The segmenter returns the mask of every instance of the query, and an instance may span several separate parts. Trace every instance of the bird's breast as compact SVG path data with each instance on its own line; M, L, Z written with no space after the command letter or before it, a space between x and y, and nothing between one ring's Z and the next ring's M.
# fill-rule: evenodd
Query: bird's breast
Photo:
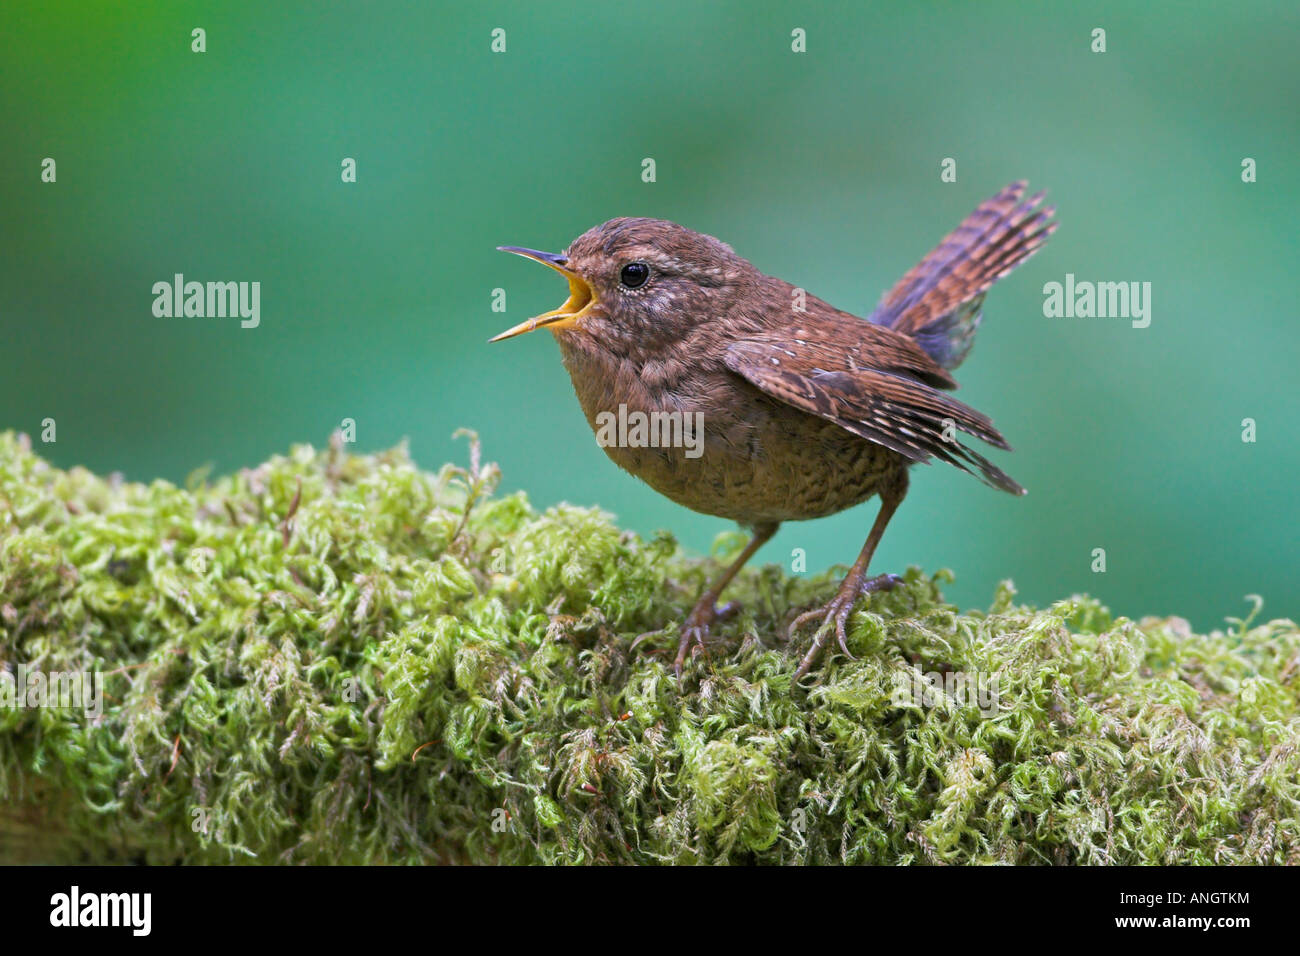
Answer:
M822 517L866 500L889 474L901 467L900 458L892 452L768 396L719 364L676 357L642 360L616 356L574 336L557 336L577 397L598 444L614 462L667 497L688 508L748 524Z

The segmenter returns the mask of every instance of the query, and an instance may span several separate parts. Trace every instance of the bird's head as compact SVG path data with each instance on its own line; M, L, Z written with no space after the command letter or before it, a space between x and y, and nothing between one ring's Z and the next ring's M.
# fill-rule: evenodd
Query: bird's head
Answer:
M757 272L721 241L668 221L639 218L618 218L593 228L572 242L564 253L553 254L517 247L499 248L545 264L565 276L569 284L569 297L559 308L536 316L492 338L494 342L545 327L558 335L577 329L610 346L619 341L647 346L657 339L681 334L683 324L704 321L726 309L735 291Z

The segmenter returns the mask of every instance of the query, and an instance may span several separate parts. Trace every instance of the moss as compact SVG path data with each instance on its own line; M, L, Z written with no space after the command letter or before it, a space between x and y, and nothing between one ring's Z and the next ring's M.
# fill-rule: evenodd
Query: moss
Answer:
M798 655L781 637L793 611L833 592L833 577L791 578L774 566L745 570L734 589L745 610L722 630L725 645L691 663L682 688L671 675L673 631L704 581L737 545L728 534L710 560L685 558L668 536L643 541L595 510L563 505L537 513L522 494L494 497L498 470L478 462L429 474L414 468L403 448L367 457L300 447L255 469L181 489L162 481L145 486L47 466L19 435L0 435L0 668L104 671L106 704L97 719L72 708L0 708L0 859L277 862L1300 863L1300 633L1291 621L1234 620L1226 631L1196 635L1179 619L1114 620L1095 600L1077 596L1040 611L1019 605L1008 581L985 614L945 605L939 588L951 576L908 570L904 585L861 606L851 621L852 662L837 654L803 687L790 687ZM919 682L926 672L984 676L998 692L994 704ZM630 649L637 634L670 627Z

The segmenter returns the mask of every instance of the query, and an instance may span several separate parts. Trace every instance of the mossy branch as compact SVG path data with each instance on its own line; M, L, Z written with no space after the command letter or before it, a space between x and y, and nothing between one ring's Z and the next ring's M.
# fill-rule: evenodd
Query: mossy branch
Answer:
M853 662L836 653L806 689L790 687L798 654L783 642L791 612L831 593L833 579L788 577L776 566L746 570L734 588L745 610L722 630L726 646L690 664L684 687L671 676L672 630L718 562L684 558L668 536L642 541L596 510L563 505L538 514L522 494L494 497L499 472L472 453L472 467L420 472L401 448L369 457L306 448L214 482L133 484L49 467L20 435L0 434L0 670L102 671L106 701L98 718L74 708L0 706L0 859L285 862L1300 863L1300 632L1292 621L1235 621L1227 631L1196 635L1179 619L1114 620L1095 600L1077 596L1040 611L1018 605L1008 581L987 613L958 613L939 593L948 575L908 571L904 586L873 598L852 617ZM949 691L915 694L925 673L983 674L997 691L992 709ZM668 626L670 634L630 649L637 634Z

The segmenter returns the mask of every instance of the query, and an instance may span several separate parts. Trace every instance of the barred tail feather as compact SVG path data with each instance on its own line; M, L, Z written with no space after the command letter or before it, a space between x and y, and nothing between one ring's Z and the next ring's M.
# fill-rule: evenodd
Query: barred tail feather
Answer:
M911 336L938 364L949 370L958 366L969 353L982 316L983 296L991 285L1017 267L1042 246L1059 224L1050 220L1055 207L1039 208L1046 193L1039 193L1021 202L1027 182L1017 181L983 203L884 296L869 320Z

